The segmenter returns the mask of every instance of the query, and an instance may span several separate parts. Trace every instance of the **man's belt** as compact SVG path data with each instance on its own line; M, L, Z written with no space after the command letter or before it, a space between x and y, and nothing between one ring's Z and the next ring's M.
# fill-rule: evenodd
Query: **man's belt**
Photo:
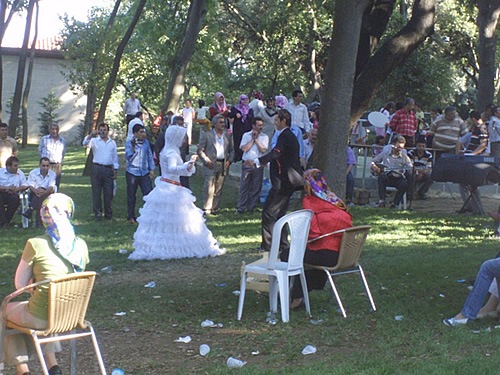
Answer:
M222 163L226 160L224 159L217 159L216 162L220 162Z
M92 164L102 167L109 168L113 168L113 165L106 165L98 163L93 162L95 163Z

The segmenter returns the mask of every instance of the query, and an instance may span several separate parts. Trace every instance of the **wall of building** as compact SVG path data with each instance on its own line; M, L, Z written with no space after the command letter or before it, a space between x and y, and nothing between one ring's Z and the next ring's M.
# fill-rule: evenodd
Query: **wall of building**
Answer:
M62 72L67 71L72 62L64 60L59 52L47 51L41 51L35 58L31 87L28 102L28 143L38 144L39 138L40 124L38 120L43 109L39 103L52 91L61 100L61 107L57 112L60 119L60 134L70 143L79 143L79 127L82 123L85 115L86 97L81 93L76 94L70 90L69 84ZM2 49L4 83L2 100L3 112L2 121L8 123L9 117L7 103L14 95L15 81L17 76L18 62L17 49L6 49Z

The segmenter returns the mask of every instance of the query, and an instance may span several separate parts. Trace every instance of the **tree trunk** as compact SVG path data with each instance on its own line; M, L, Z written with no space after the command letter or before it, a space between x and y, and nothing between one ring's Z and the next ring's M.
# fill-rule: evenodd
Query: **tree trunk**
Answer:
M19 115L21 107L21 103L25 72L29 39L35 0L30 0L27 11L26 23L24 37L22 47L20 51L19 61L13 101L12 103L11 116L9 122L9 127L8 132L11 137L15 137L19 121Z
M115 84L116 79L119 69L123 53L129 40L132 35L136 25L141 15L147 0L140 0L137 7L133 18L124 36L120 42L117 48L112 68L108 78L107 84L102 98L98 116L97 120L97 124L98 124L104 121L107 105L111 96L112 90Z
M394 9L395 0L388 0L379 4L368 6L364 12L363 17L357 56L356 61L356 78L366 66L371 56L378 44L387 26Z
M0 0L0 46L2 45L5 32L12 18L14 13L18 6L20 0L13 1L8 17L5 20L7 5L7 0ZM3 103L3 60L1 48L0 49L0 119L2 118L3 110L2 101Z
M482 0L478 2L478 16L477 21L479 32L479 46L478 50L479 72L478 88L477 109L483 111L489 103L493 103L494 99L495 87L494 83L496 72L495 56L496 54L496 41L495 34L500 12L500 0Z
M360 117L381 85L393 70L404 62L418 46L424 42L426 38L432 34L434 30L435 16L435 0L415 0L412 12L412 17L406 26L391 39L384 43L369 60L362 72L358 76L355 83L353 93L351 109L351 119L354 120Z
M191 0L190 6L186 22L186 29L180 49L175 58L173 64L168 88L166 92L165 103L166 108L175 112L178 110L180 99L184 92L185 86L185 77L188 66L194 51L197 39L202 25L203 19L207 11L206 4L207 0Z
M350 108L354 80L356 61L356 54L360 33L363 13L369 4L370 0L337 0L335 6L335 15L333 31L329 53L328 63L325 70L325 78L322 97L324 103L329 103L329 105L321 107L318 142L315 153L315 163L324 173L333 191L341 198L345 198L346 172L346 151L350 118L348 109Z
M36 9L35 14L35 33L32 41L27 75L26 82L23 94L22 105L22 148L24 148L27 146L28 136L28 126L29 128L27 111L28 109L28 101L31 85L32 80L33 70L35 55L35 50L37 39L38 34L39 14L39 5L38 0L35 0L35 5Z
M307 102L317 101L321 102L320 90L321 88L321 75L319 71L318 73L316 62L317 52L315 48L314 43L317 39L318 31L317 19L314 8L311 6L309 6L309 12L311 21L309 33L308 54L308 62L309 68L308 70L309 74L310 88L307 100Z

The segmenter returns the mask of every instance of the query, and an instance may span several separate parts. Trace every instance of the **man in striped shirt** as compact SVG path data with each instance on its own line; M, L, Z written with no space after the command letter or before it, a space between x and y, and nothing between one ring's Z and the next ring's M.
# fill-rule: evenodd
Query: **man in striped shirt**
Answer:
M443 153L455 153L456 144L460 136L465 135L468 131L467 126L463 120L456 114L456 108L452 106L449 106L445 108L444 118L433 123L430 128L427 134L434 135L432 147L438 149Z

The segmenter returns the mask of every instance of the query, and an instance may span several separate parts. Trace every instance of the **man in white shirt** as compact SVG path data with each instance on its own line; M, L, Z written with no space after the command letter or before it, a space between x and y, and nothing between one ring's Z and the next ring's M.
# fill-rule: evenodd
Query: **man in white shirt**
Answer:
M56 173L50 169L50 160L46 157L41 157L39 163L39 167L33 170L29 173L28 182L30 193L30 208L22 214L29 219L34 210L36 217L35 224L36 228L41 228L42 226L40 214L40 209L44 200L50 195L56 191Z
M19 168L19 158L12 156L6 160L6 168L0 168L0 227L7 228L20 204L19 195L20 192L26 190L28 186L25 175Z
M252 120L252 130L243 134L240 147L243 152L242 159L243 161L241 174L239 196L237 206L237 213L244 213L246 209L249 212L253 212L258 202L262 184L264 168L257 168L255 165L249 166L244 163L247 160L251 160L258 159L267 152L269 141L269 137L262 132L263 126L263 119L255 116Z
M114 181L116 179L117 171L119 167L116 143L109 137L109 128L108 124L100 123L97 130L93 130L91 134L87 135L83 141L83 145L91 148L93 153L93 164L91 174L93 209L96 220L100 220L102 216L102 206L101 195L104 202L104 215L106 219L112 219L112 205Z
M192 128L196 113L192 105L191 99L186 99L185 103L185 107L182 110L182 116L184 120L184 124L187 129L188 144L190 145L192 140Z
M136 115L137 112L141 111L141 106L140 102L136 97L136 96L135 92L131 92L130 97L126 99L124 106L124 112L126 116L125 121L127 125Z
M306 106L302 103L304 96L303 92L297 89L293 91L292 96L292 102L288 102L285 107L290 113L292 117L292 126L295 125L301 130L302 134L309 133L311 126L309 119L309 114Z
M62 162L64 158L66 150L66 143L64 139L59 136L59 125L55 123L49 126L49 130L50 134L44 136L40 139L40 143L38 147L39 153L40 158L45 157L49 159L50 165L50 169L55 172L56 176L56 185L59 190L62 171Z

